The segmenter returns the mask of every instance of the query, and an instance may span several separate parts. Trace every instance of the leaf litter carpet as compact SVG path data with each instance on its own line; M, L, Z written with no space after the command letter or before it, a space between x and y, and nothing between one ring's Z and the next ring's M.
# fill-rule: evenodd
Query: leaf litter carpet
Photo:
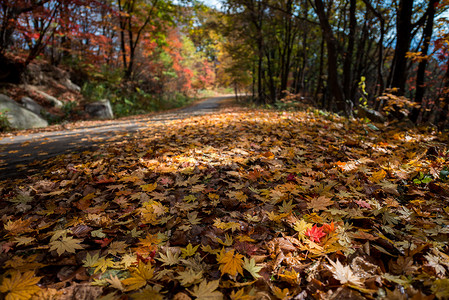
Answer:
M348 120L317 111L285 112L229 108L216 114L173 121L152 126L135 134L132 139L108 144L98 150L59 156L46 162L47 168L32 177L0 182L0 297L8 299L369 299L449 299L449 251L448 247L449 219L448 151L445 137L415 130L404 131L389 127Z

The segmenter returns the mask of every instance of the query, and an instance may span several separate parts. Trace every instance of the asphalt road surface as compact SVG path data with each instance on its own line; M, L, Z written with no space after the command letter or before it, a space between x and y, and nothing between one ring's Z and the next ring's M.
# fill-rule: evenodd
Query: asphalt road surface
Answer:
M234 97L229 96L227 97L217 97L204 100L188 107L165 113L128 120L121 120L101 122L97 125L86 127L80 127L75 129L49 132L44 132L0 138L0 180L11 179L26 176L38 172L41 166L40 162L52 157L62 154L95 149L105 143L113 141L117 141L117 138L123 138L132 137L133 133L147 128L153 124L207 114L217 112L224 101Z

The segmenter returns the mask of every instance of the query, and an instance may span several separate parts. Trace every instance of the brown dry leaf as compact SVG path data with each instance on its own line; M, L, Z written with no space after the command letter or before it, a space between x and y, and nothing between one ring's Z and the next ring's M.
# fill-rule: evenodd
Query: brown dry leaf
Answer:
M332 199L325 196L321 196L317 198L314 198L309 202L307 206L308 208L313 210L314 211L326 210L328 206L330 206L334 204L334 201L330 200Z

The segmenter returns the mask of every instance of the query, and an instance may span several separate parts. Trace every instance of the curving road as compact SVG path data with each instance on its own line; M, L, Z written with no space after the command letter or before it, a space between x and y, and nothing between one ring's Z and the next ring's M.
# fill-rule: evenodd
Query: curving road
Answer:
M133 133L147 128L153 124L159 123L217 112L220 108L224 101L235 97L231 96L226 96L207 99L184 108L165 113L127 120L106 121L94 126L82 127L70 130L66 130L51 132L43 132L25 135L18 135L11 137L5 137L0 139L0 180L22 177L39 171L39 162L44 160L61 154L73 152L79 152L96 148L108 142L131 137Z

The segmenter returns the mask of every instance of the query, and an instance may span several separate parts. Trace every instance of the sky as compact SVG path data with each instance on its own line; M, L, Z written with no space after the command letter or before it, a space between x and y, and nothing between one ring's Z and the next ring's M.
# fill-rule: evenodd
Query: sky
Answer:
M219 0L203 0L203 2L207 5L212 7L219 8L221 7L221 4Z

